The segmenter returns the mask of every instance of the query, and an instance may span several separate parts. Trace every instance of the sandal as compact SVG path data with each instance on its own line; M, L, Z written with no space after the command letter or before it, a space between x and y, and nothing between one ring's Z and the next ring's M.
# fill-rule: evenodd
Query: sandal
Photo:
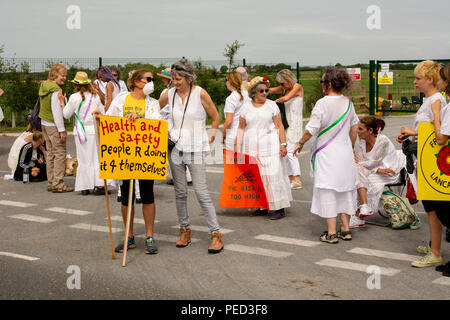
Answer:
M337 233L338 238L339 238L346 241L351 241L352 239L352 235L350 230L348 231L343 231L339 230Z
M320 239L320 241L325 242L332 244L337 244L339 242L337 234L333 234L329 235L328 232L329 231L325 231L321 234ZM326 236L325 237L325 238L322 237Z

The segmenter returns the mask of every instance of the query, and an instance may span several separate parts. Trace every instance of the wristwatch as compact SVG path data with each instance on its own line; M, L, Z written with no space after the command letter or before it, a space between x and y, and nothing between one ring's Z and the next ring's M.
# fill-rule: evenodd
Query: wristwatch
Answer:
M288 144L285 143L281 143L281 146L286 146Z

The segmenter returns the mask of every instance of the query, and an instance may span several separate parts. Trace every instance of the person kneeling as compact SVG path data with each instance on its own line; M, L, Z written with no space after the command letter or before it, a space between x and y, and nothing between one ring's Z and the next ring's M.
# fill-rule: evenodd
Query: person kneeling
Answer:
M24 169L28 166L29 172L29 180L32 182L44 181L47 180L46 165L43 152L40 148L44 143L44 139L41 132L34 132L32 136L32 141L23 145L21 149L19 154L19 158L16 169L14 173L14 180L19 181L23 180Z
M393 144L388 137L379 133L384 129L385 123L383 120L370 116L361 117L358 127L358 139L355 145L355 160L357 164L358 172L360 181L357 189L360 205L354 216L352 216L350 223L350 228L357 228L365 226L365 217L373 214L373 212L378 210L379 201L385 185L398 182L401 170L405 165L406 159L401 150L396 150Z

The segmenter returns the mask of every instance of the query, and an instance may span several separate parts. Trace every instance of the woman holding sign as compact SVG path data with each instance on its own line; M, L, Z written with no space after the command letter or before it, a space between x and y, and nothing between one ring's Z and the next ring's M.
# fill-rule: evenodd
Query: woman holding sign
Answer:
M312 111L310 120L306 126L305 131L294 151L294 155L302 150L305 143L314 136L316 136L313 143L311 159L311 163L314 185L311 212L327 220L328 229L321 234L320 241L335 244L341 239L346 240L353 240L349 226L350 216L356 212L357 206L357 197L358 173L353 152L353 146L356 140L358 119L350 99L341 93L350 88L352 81L345 69L332 67L326 70L320 81L325 96L317 101ZM342 223L340 231L337 231L337 215L340 215Z
M74 115L74 134L78 164L75 186L75 191L80 191L84 195L88 195L93 188L103 188L103 181L99 177L99 164L94 122L95 120L91 112L97 111L102 114L104 113L104 108L96 91L92 85L85 72L77 72L73 81L71 81L74 85L74 94L71 95L66 106L62 106L64 118L69 119Z
M106 114L110 116L127 117L130 122L134 122L137 118L154 119L160 119L160 108L157 100L148 96L154 90L153 75L150 70L141 69L134 72L128 80L128 85L130 92L120 93L112 102ZM155 255L158 251L153 235L155 215L155 209L153 186L154 180L139 180L139 186L142 204L143 217L145 222L146 236L145 244L146 248L146 253ZM127 215L130 180L123 180L121 185L122 199L121 211L123 219L124 225L127 226ZM136 248L133 230L135 193L133 191L130 225L127 249ZM124 246L121 242L115 249L116 252L123 252Z
M172 65L171 70L172 82L174 86L161 96L159 100L160 106L163 107L169 104L169 162L172 172L174 185L178 219L180 227L179 239L176 243L176 247L186 247L190 242L190 220L187 205L187 192L186 169L188 167L192 177L194 190L208 224L211 240L208 253L218 253L224 248L214 205L210 197L206 181L206 174L205 157L215 139L215 134L220 122L219 114L212 100L207 92L199 86L194 85L195 76L194 69L190 62L184 58ZM209 140L206 128L206 118L208 114L212 119L212 134Z
M445 127L446 123L441 123L441 119L445 108L446 102L443 96L437 89L440 68L440 64L433 61L428 60L422 62L417 65L414 71L415 78L414 85L417 90L424 93L424 101L415 116L413 128L405 126L401 128L401 132L397 137L397 141L402 143L409 138L413 142L417 142L419 123L426 122L432 122L436 133L437 143L440 145L446 143L446 136L441 136L441 127ZM430 246L418 246L416 251L426 255L410 264L415 267L430 267L442 264L441 247L441 242L443 227L436 213L442 205L442 201L427 201L423 200L422 202L425 210L427 213L430 230ZM415 168L413 175L413 180L414 188L417 193L417 168ZM414 166L416 167L416 160Z

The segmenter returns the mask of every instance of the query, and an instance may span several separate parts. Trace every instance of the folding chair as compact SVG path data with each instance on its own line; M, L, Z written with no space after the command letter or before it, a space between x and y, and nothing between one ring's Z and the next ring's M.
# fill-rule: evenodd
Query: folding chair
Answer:
M403 96L401 98L401 102L402 106L407 108L408 107L412 105L412 103L410 103L407 97Z
M419 105L419 106L421 105L420 98L417 96L412 96L411 99L411 104L414 105Z

